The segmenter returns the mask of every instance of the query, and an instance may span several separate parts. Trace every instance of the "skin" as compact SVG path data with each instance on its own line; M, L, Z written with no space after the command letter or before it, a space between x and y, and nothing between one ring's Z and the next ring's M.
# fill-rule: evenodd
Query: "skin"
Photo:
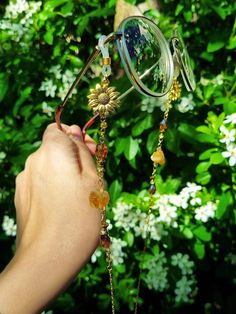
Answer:
M63 125L63 132L57 129L56 124L51 124L47 128L43 136L41 147L27 159L24 170L16 178L15 204L17 215L17 249L14 257L0 275L0 314L29 314L38 313L62 291L63 291L87 262L99 243L100 223L101 218L98 210L91 207L89 203L89 193L98 188L98 178L92 155L95 151L96 145L90 137L86 136L84 144L79 126L70 126Z

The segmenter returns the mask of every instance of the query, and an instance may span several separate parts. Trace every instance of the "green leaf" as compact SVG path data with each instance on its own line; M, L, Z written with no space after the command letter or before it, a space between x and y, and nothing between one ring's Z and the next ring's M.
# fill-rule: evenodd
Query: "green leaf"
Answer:
M115 141L115 150L114 155L117 156L118 156L124 152L126 142L126 138L117 138Z
M44 5L44 9L49 11L53 10L57 7L63 4L68 2L68 0L50 0L46 1Z
M206 134L211 134L211 132L210 128L206 127L208 126L202 125L198 127L195 129L199 132Z
M227 14L226 13L227 11L223 8L220 6L218 6L212 5L212 7L216 13L220 16L222 20L225 20Z
M230 37L229 43L226 48L229 49L235 49L236 47L236 35L234 36L231 38Z
M208 169L211 165L211 163L209 162L201 162L201 164L200 162L196 168L196 172L199 174L200 174L207 171Z
M214 135L206 134L198 134L196 137L196 138L199 142L206 143L216 143L216 139Z
M120 196L122 189L122 185L118 180L114 180L110 186L109 188L109 192L111 200L111 203L114 203Z
M139 145L138 140L134 140L131 136L128 136L125 140L124 154L127 160L131 160L135 157L138 152L139 148Z
M200 55L200 57L210 62L213 61L214 57L214 55L209 53L205 51L206 52L202 52Z
M76 67L79 68L81 68L82 67L84 63L83 62L79 57L72 55L67 55L67 60L70 60L71 64Z
M219 153L213 153L210 157L210 162L213 164L219 164L223 162L224 160L224 158L221 153L217 152Z
M210 157L212 154L212 153L217 151L217 149L215 148L211 148L213 149L209 149L205 151L201 154L200 153L199 160L203 160L210 159Z
M69 1L68 3L67 3L61 8L60 13L63 17L71 16L73 13L74 3Z
M184 14L183 14L186 21L189 22L192 20L192 12L190 11L184 11Z
M126 266L123 264L118 264L120 265L116 265L115 268L118 272L119 273L124 274L126 270Z
M178 134L175 129L171 129L171 128L166 132L165 139L165 144L167 149L172 152L178 156L180 152L180 136L179 138Z
M184 236L188 239L192 239L193 238L193 234L191 230L189 228L185 227L182 232Z
M197 134L196 129L194 126L193 126L189 124L185 123L180 123L180 127L179 125L178 130L184 137L186 139L189 141L195 140L194 139Z
M204 173L200 173L196 176L196 180L199 184L204 185L208 184L210 182L211 178L211 174L208 172L202 172Z
M43 37L46 43L50 45L54 44L53 43L53 33L51 31L47 31L44 35Z
M124 238L124 239L127 243L129 247L133 247L132 246L134 242L134 235L130 232L126 232Z
M226 213L231 202L231 194L232 193L228 192L224 194L220 197L220 198L217 208L216 213L216 217L217 219L221 219Z
M7 75L4 73L0 73L0 103L3 100L8 90L9 85Z
M129 160L129 163L131 166L132 167L135 169L138 169L137 166L136 158L132 158L134 159Z
M13 108L13 115L16 116L19 110L21 105L28 99L31 93L32 89L33 88L29 86L24 89L25 90L20 91L20 96L18 100L16 102Z
M157 144L158 134L159 132L156 130L155 130L151 132L148 137L146 145L147 149L149 153L149 154L153 153L156 148Z
M178 16L180 12L184 9L184 5L179 3L176 8L175 12L175 16Z
M197 241L196 243L195 241L194 247L194 251L196 254L198 258L199 259L203 259L205 255L205 245L202 243Z
M151 128L152 126L152 115L148 115L142 120L137 122L132 129L132 131L131 131L133 136L137 136L141 134L147 129Z
M202 225L192 230L193 234L198 238L203 241L207 242L211 240L211 233L207 231L206 227Z
M209 42L207 46L207 52L210 53L217 51L224 47L225 43L220 41L216 41L214 42Z

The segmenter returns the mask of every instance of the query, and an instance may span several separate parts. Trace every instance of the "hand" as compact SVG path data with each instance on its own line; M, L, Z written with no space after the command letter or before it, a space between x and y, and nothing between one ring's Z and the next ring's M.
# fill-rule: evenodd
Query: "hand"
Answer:
M64 132L57 129L56 124L48 125L44 134L41 147L27 159L24 171L17 176L16 183L15 203L17 214L17 248L15 256L0 276L0 312L6 314L37 313L62 290L66 287L83 266L97 247L99 240L101 218L99 211L91 207L89 203L89 193L98 188L98 177L91 153L95 152L96 145L90 137L86 136L84 144L80 128L76 126L70 127L63 125Z

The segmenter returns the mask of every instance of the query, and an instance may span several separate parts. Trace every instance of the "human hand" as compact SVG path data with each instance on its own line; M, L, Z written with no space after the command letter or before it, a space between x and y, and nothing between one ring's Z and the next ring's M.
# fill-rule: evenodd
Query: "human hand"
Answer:
M100 230L100 212L89 205L89 193L98 188L98 179L96 169L91 154L95 152L95 144L92 139L87 136L83 144L81 130L76 126L63 126L64 132L57 129L54 123L45 130L41 147L27 159L24 171L17 177L16 184L15 203L17 214L17 250L15 256L0 276L0 309L4 314L37 313L67 285L81 269L98 245ZM14 296L18 301L14 303Z

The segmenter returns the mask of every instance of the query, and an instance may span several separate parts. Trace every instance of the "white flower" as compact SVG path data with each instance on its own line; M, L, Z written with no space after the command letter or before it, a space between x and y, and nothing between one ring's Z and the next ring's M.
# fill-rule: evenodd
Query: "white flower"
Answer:
M148 111L146 112L151 113L153 112L155 108L160 107L162 111L165 111L166 107L166 104L168 100L168 93L162 97L157 98L153 97L147 97L142 100L141 105L141 111Z
M11 19L15 19L22 13L28 10L29 6L28 2L25 0L17 0L15 1L10 1L8 6L6 6L5 12L5 16L3 17Z
M190 201L190 204L193 206L197 205L201 205L202 204L202 200L198 197L194 198L193 197Z
M227 115L224 121L224 124L236 124L236 113L234 113L230 115Z
M191 287L195 284L195 280L193 279L189 279L185 276L184 276L176 283L175 294L176 294L175 301L178 303L182 302L187 303L191 302L192 300L191 296L192 296L193 287Z
M32 29L33 19L33 15L41 8L42 2L40 1L36 2L32 1L28 2L25 0L17 0L15 1L9 1L9 4L6 6L5 13L1 22L0 23L0 29L5 30L12 41L18 42L21 49L25 52L31 48L29 42L34 32ZM27 43L22 40L22 36Z
M114 266L121 264L124 262L124 258L126 255L127 254L122 251L122 248L127 246L127 243L124 241L118 238L112 238L111 241L112 244L111 245L112 261Z
M55 78L59 80L62 78L62 73L61 75L62 68L61 70L61 65L54 65L56 66L52 66L49 70L48 72L54 74Z
M68 69L67 69L64 74L61 75L62 83L63 85L59 87L59 91L57 95L57 96L61 98L61 100L64 100L65 97L76 77L74 73ZM72 95L77 93L77 89L73 89L73 90L70 96L71 97ZM55 69L54 73L54 75L56 71ZM57 74L58 76L59 78L59 74Z
M195 104L193 100L193 95L191 94L189 94L188 97L182 97L182 98L181 102L177 105L177 109L182 113L184 113L191 110L195 107Z
M52 83L54 82L50 79L46 79L46 80L42 82L40 87L39 90L40 91L45 91L46 96L49 97L49 96L53 98L54 96L55 98L55 94L57 87L57 86Z
M120 227L121 227L126 231L128 231L136 225L137 219L137 215L136 218L132 210L132 204L128 205L125 203L121 201L119 201L116 203L116 207L113 208L114 216L115 226L119 228Z
M43 102L42 105L42 109L43 113L45 113L49 116L51 117L53 112L54 112L54 109L51 107L45 102Z
M196 193L199 191L201 191L202 187L194 183L188 182L187 181L186 187L183 188L180 193L181 196L186 198L187 200L191 198L195 198L196 197Z
M231 144L230 143L235 141L235 137L236 131L235 129L229 130L223 125L220 127L221 135L225 136L220 140L221 143L225 143L227 145Z
M212 80L213 83L217 85L222 85L224 82L222 74L219 74L215 77L216 78Z
M102 252L100 248L98 248L93 254L91 257L91 262L94 263L96 262L98 258L102 255Z
M229 158L229 164L232 168L236 163L236 145L228 145L227 147L227 151L222 152L222 156L225 158Z
M168 225L171 225L174 219L175 220L177 216L177 207L167 204L165 205L163 207L163 205L159 207L159 214L158 221L163 222L164 222Z
M147 274L145 274L144 280L147 285L149 289L154 289L158 291L164 291L168 286L168 281L167 277L168 273L168 269L165 265L167 261L164 252L162 252L155 254L152 258L148 258L148 260L147 261L143 263L143 268L148 270Z
M210 201L207 204L195 209L195 219L203 222L207 222L209 219L210 218L214 218L216 209L216 204Z
M14 236L12 237L16 236L17 227L13 218L8 217L10 216L5 215L3 220L2 227L5 232L6 235L9 236Z
M174 255L172 255L171 260L171 264L174 266L178 266L180 268L182 275L186 275L194 273L193 272L194 262L193 262L189 260L189 256L186 254L178 253Z

